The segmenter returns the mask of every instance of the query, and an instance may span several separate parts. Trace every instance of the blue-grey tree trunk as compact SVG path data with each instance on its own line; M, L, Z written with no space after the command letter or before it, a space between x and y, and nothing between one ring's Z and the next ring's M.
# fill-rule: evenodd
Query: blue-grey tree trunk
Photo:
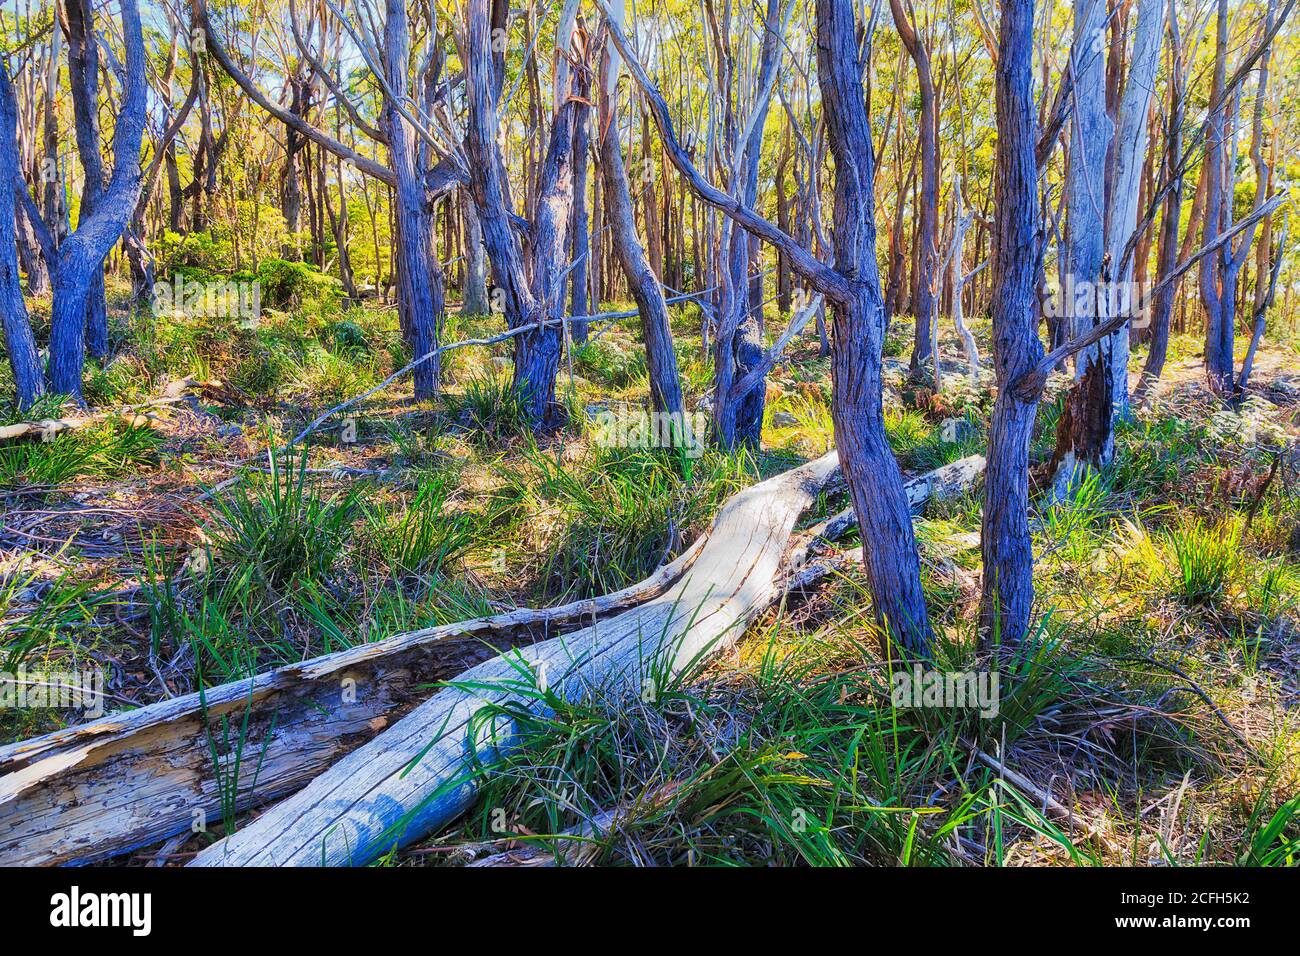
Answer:
M993 320L993 363L997 374L998 392L992 416L986 476L981 540L983 563L980 627L983 644L1018 645L1028 634L1033 601L1033 555L1028 512L1028 450L1040 392L1026 398L1016 392L1015 383L1035 368L1044 353L1037 334L1036 280L1041 252L1037 194L1036 131L1032 86L1034 0L1002 0L999 30L999 50L995 76L995 105L998 134L995 153L995 207Z
M107 324L91 328L87 316L98 315L102 300L104 259L122 234L135 208L141 181L140 156L147 97L145 53L137 0L119 0L122 36L125 48L125 83L114 133L113 172L107 186L97 193L90 211L83 204L76 230L60 244L54 270L48 384L51 390L80 400L82 372L88 340L94 347L107 346ZM79 52L69 44L70 73L79 73L71 64L73 57L95 47L93 24L86 15L84 48ZM88 150L90 133L83 101L77 126L79 150ZM85 82L77 80L83 98L98 85ZM97 155L90 168L98 168L102 183L102 166L96 167ZM74 106L79 97L74 90ZM98 143L97 128L93 140Z
M44 389L35 342L20 283L16 240L17 214L15 202L16 190L8 184L18 183L19 165L17 145L17 105L13 87L5 68L0 64L0 320L3 324L4 340L15 383L15 404L19 410L27 408L42 395Z

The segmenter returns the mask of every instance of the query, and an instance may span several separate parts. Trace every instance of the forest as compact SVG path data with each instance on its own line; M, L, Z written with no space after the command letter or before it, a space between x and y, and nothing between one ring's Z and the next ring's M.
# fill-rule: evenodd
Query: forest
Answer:
M580 866L1256 867L1300 865L1300 248L1292 224L1300 165L1300 37L1294 0L309 0L0 0L0 865L147 867L379 866L405 868Z

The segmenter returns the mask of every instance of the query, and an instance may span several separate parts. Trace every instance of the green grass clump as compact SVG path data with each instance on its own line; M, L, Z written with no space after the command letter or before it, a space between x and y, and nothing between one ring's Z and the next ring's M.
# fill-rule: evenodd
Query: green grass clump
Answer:
M39 651L49 652L67 629L88 622L93 615L88 584L74 581L66 573L52 582L44 582L37 571L23 561L0 573L0 636L0 671L13 672L32 654Z
M514 701L483 706L473 719L471 733L509 723L514 736L508 753L485 754L473 774L482 791L460 832L469 841L510 837L565 864L624 865L875 865L942 866L958 863L1003 864L1015 839L1038 833L1080 864L1095 860L992 770L970 767L972 717L949 710L901 708L891 704L889 672L868 647L843 634L809 635L792 647L773 634L753 666L721 676L697 663L673 675L660 656L645 659L640 690L593 687L577 698L557 692L520 659ZM1027 724L1061 701L1075 675L1052 642L1045 642L1007 675L1006 724ZM592 829L591 821L612 818L618 825ZM1003 739L999 724L984 733L991 740Z
M274 453L268 456L270 474L252 476L216 499L214 519L210 532L220 555L233 564L252 566L260 583L277 590L301 579L320 581L327 576L348 537L361 501L356 486L345 494L322 495L307 476L307 455L306 451L283 462Z
M532 428L527 411L509 379L485 374L471 378L460 395L448 394L446 400L448 413L454 421L468 429L471 439L482 444L489 444L529 434Z
M354 397L371 387L378 381L377 369L371 357L362 352L333 352L316 345L308 349L301 362L295 363L291 373L292 389L308 400L320 405L330 406Z
M148 373L143 373L137 364L124 358L104 362L92 361L87 363L83 385L83 397L91 407L116 406L145 400L150 383Z
M495 505L497 519L522 528L531 539L527 551L539 556L543 592L550 598L585 597L613 591L644 578L707 520L719 503L751 477L752 464L743 452L726 454L710 450L695 460L670 450L638 448L606 448L576 468L536 448L526 454L526 468L500 468L502 482Z
M0 444L0 488L31 486L36 487L57 486L79 478L106 479L136 473L143 467L157 466L162 438L149 427L134 427L116 418L55 434L51 440L25 440Z
M431 575L462 555L474 544L478 527L473 517L467 513L453 511L447 505L456 488L455 477L444 472L432 472L421 477L410 505L367 507L365 514L369 537L374 547L393 568L401 573Z
M1221 598L1241 560L1239 533L1226 521L1212 526L1199 517L1182 518L1167 534L1166 542L1173 559L1170 571L1170 587L1175 596L1192 606L1205 606L1213 604Z
M943 752L923 745L915 726L892 710L871 705L881 691L860 669L822 675L808 658L768 655L751 681L708 682L695 667L673 677L657 661L646 661L646 690L639 694L595 689L575 701L541 685L521 661L519 703L483 707L474 719L479 727L510 719L517 737L503 764L485 766L479 779L483 791L464 827L468 839L498 838L507 830L563 862L624 865L932 865L950 862L945 846L955 829L978 815L973 795L958 792L941 805L924 805L924 782L943 769ZM553 835L580 832L585 823L615 813L619 826L573 838Z
M591 340L573 349L574 368L590 381L622 389L634 384L645 378L648 373L644 348L635 345L624 349L610 337Z
M1294 796L1284 802L1270 815L1268 811L1268 798L1271 792L1266 789L1252 808L1247 828L1247 836L1236 863L1241 866L1281 866L1294 867L1300 864L1300 796Z
M934 424L917 410L890 406L885 411L885 428L887 437L901 464L907 470L928 471L984 450L984 425L970 416L954 417L952 425L946 427Z
M293 367L292 359L281 350L258 342L249 352L238 359L229 372L230 383L245 393L252 395L273 394L286 382L290 375Z

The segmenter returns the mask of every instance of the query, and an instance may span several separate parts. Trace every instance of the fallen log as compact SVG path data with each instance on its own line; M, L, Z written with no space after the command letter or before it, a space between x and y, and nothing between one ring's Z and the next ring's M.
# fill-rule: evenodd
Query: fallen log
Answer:
M919 514L928 501L952 498L970 489L983 472L986 459L977 455L966 457L906 481L904 487L912 514ZM857 516L852 506L803 531L790 553L788 564L791 570L798 570L806 561L811 551L819 541L836 541L857 527Z
M572 700L589 693L643 693L656 682L737 641L751 620L783 593L781 574L795 522L839 468L833 453L754 486L730 498L719 513L690 572L664 594L588 628L522 648L476 665L374 740L352 752L292 797L285 799L245 827L201 852L190 865L361 865L421 837L466 811L476 797L478 768L488 766L518 743L507 708L544 709L540 688ZM917 480L927 493L952 486L929 475ZM970 461L955 467L967 476L979 472Z
M521 610L400 635L289 666L254 677L107 718L0 748L0 865L90 863L188 832L197 820L212 819L221 812L223 793L237 813L296 791L342 757L365 744L427 696L428 688L508 649L547 639L602 620L661 596L682 579L717 533L716 528L644 581L610 595L544 610ZM968 459L907 483L914 503L953 492L980 470ZM836 559L777 576L779 593L808 585L845 562ZM247 720L241 753L222 744L222 721L239 728ZM221 780L211 746L215 739L223 772L241 755L238 779ZM852 520L838 515L836 535L819 525L828 541L852 526ZM827 489L839 480L834 468L824 480ZM804 536L810 545L815 528Z
M187 390L197 382L188 376L169 383L161 395L142 404L70 418L48 419L19 422L7 425L0 425L0 441L39 436L41 441L52 441L59 433L75 430L111 417L124 417L132 427L143 427L154 419L153 410L183 401Z
M703 538L650 577L619 592L550 609L525 609L403 634L270 671L259 676L158 703L0 748L0 865L77 864L93 862L168 838L221 813L223 790L238 812L293 792L426 697L429 687L509 648L547 638L612 614L662 593L689 568L703 543ZM241 754L217 748L223 762L239 759L239 775L222 781L213 762L211 742L223 743L222 721L241 727L247 720Z

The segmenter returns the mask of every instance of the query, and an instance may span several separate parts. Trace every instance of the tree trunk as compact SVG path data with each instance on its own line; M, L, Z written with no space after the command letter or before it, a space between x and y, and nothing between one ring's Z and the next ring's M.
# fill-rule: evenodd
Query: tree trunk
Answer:
M425 356L437 348L441 321L441 275L434 279L437 262L433 249L433 217L427 204L423 182L418 170L415 138L394 100L401 101L407 96L410 49L409 28L405 0L386 0L384 73L392 96L385 96L382 116L393 168L397 181L392 198L397 231L394 237L397 260L398 306L414 358ZM413 374L414 392L416 399L430 399L437 393L440 365L439 356L416 366ZM435 296L434 281L439 287Z
M100 150L101 136L98 118L99 98L99 57L91 0L70 0L65 9L69 36L68 55L69 83L73 101L74 127L79 159L84 175L81 203L78 215L80 221L93 214L104 189L104 170ZM84 350L97 357L104 357L108 351L108 334L103 265L108 249L97 266L92 268L85 300Z
M1225 87L1228 38L1228 19L1227 0L1218 0L1215 52L1210 102L1218 105L1206 120L1205 136L1206 204L1202 232L1203 242L1207 243L1226 229L1231 215L1231 198L1227 184L1226 155L1229 132L1227 115L1229 98ZM1235 275L1226 267L1232 253L1229 247L1206 256L1200 262L1200 287L1202 302L1206 313L1205 366L1208 384L1212 391L1221 396L1228 397L1233 387Z
M524 268L524 256L511 218L504 167L499 147L496 96L499 86L492 55L489 0L469 0L468 61L466 68L468 107L467 151L470 161L470 178L487 249L510 328L532 328L514 338L515 363L513 386L530 420L538 427L555 422L555 381L563 344L559 324L565 305L562 290L573 191L572 140L579 101L565 96L553 119L546 156L538 180L538 197L529 231L529 271ZM569 46L557 39L557 49Z
M1163 176L1168 185L1168 191L1163 202L1162 218L1157 255L1157 282L1163 283L1175 268L1178 255L1178 233L1182 204L1183 178L1179 168L1182 158L1182 127L1185 111L1185 81L1176 0L1170 0L1168 26L1171 63L1169 85L1169 108L1165 129ZM1160 288L1150 308L1150 342L1148 355L1135 396L1140 401L1160 378L1166 361L1173 307L1179 284L1177 280Z
M1107 258L1117 293L1111 297L1117 310L1131 315L1138 304L1131 291L1134 273L1134 234L1137 228L1142 170L1147 149L1150 102L1155 83L1164 26L1165 0L1139 0L1134 37L1127 78L1120 102L1111 193L1106 225ZM1112 416L1120 421L1129 417L1128 369L1130 349L1130 323L1126 322L1101 344L1110 349Z
M291 127L286 127L285 159L281 177L281 209L288 237L281 247L281 256L290 259L298 258L300 249L295 235L301 231L302 192L298 157L307 144L306 137ZM300 73L289 77L290 102L288 107L291 114L300 118L305 118L310 96L310 85ZM407 67L403 64L403 77Z
M776 183L777 225L783 232L791 233L791 198L789 193L788 168L791 161L791 153L788 129L777 166ZM791 312L793 283L789 263L784 254L778 253L777 262L777 308L780 315L787 315Z
M661 284L636 234L630 191L619 142L620 131L617 104L617 88L621 59L616 49L607 44L601 61L599 130L602 174L605 188L606 213L615 250L639 310L645 344L652 404L656 411L680 416L683 410L682 394L666 304ZM621 26L622 0L614 0L612 6ZM654 204L651 196L647 208Z
M1112 149L1113 167L1103 179L1109 204L1099 211L1095 205L1098 179L1095 166L1097 144L1083 117L1091 112L1094 123L1109 123L1096 112L1095 63L1080 71L1075 85L1076 119L1072 148L1080 148L1079 163L1071 163L1071 247L1078 250L1073 277L1076 287L1092 298L1092 306L1085 312L1088 327L1104 324L1115 314L1132 315L1137 304L1132 295L1133 252L1143 160L1146 151L1150 93L1154 85L1164 21L1164 0L1140 0L1129 75L1118 106L1118 127ZM1060 421L1053 466L1055 494L1063 495L1075 481L1080 467L1104 468L1114 455L1114 421L1128 414L1129 323L1125 323L1114 333L1079 354L1076 365L1076 383ZM1084 22L1087 10L1101 6L1086 0L1077 0L1076 47L1086 47L1087 37L1097 35L1099 13ZM1076 336L1089 329L1076 319L1071 335ZM1084 296L1072 295L1075 304Z
M465 264L461 315L485 315L490 310L487 291L487 261L479 219L471 193L466 189L459 192L464 226Z
M918 216L915 229L916 261L913 279L916 291L913 302L915 323L913 351L911 355L909 376L914 382L936 386L938 377L935 331L936 304L935 299L938 217L938 180L939 154L937 138L938 125L935 88L932 75L930 55L924 38L919 35L918 25L910 21L899 0L890 0L891 12L900 37L916 67L920 99L919 138L921 173Z
M572 260L575 264L571 277L570 313L575 317L590 314L590 288L591 262L590 235L587 214L587 193L589 173L590 123L590 110L583 110L576 123L573 144L574 181L571 232L572 236ZM569 329L572 343L580 345L588 340L588 322L574 322Z
M19 412L29 407L43 394L44 389L35 342L20 283L16 241L17 214L14 188L0 188L0 320L3 324L4 340L15 384L15 403ZM13 87L5 67L0 64L0 184L18 182L19 173L17 147L17 103Z
M873 609L884 647L889 636L906 656L928 657L931 631L919 571L919 560L901 475L886 436L883 419L881 359L886 330L875 250L874 165L870 121L861 92L862 65L853 6L830 0L817 0L817 67L831 151L835 161L833 245L837 272L854 278L850 295L832 305L834 329L832 413L841 462L863 533L864 559L873 597Z
M819 82L835 168L834 269L827 267L789 236L731 195L713 187L698 171L676 139L665 103L640 64L629 58L628 42L615 25L610 32L647 99L668 155L699 197L728 216L728 220L777 246L789 257L792 268L812 287L833 303L836 340L832 363L833 385L832 412L841 461L862 529L864 556L882 645L890 642L906 656L928 656L930 631L919 571L919 561L900 470L888 444L883 422L881 364L885 328L875 251L874 166L870 124L862 92L862 61L853 6L834 0L817 0L817 61Z
M1036 124L1033 111L1032 72L1034 0L1002 0L999 30L999 50L995 73L997 136L995 155L995 207L993 319L993 358L999 389L992 416L985 488L981 543L983 563L980 632L982 646L1018 645L1028 636L1033 600L1033 551L1028 519L1028 452L1039 394L1027 399L1016 393L1015 382L1034 368L1043 355L1037 332L1034 283L1041 252L1037 208Z
M1059 298L1064 316L1065 340L1079 336L1106 319L1103 314L1109 275L1104 273L1106 204L1106 170L1113 130L1106 108L1107 73L1099 38L1105 30L1106 10L1099 0L1074 0L1073 84L1072 93L1074 103L1070 128L1067 192L1068 229L1067 268ZM1100 343L1078 353L1075 364L1075 384L1068 394L1058 423L1056 447L1049 468L1054 496L1065 497L1083 471L1104 466L1113 451L1113 421L1110 401L1112 369L1108 347Z
M114 167L109 185L98 194L92 211L81 209L77 229L60 244L54 274L48 382L51 391L81 399L81 378L86 348L89 299L103 290L103 260L120 237L133 212L139 192L141 175L139 157L143 134L147 93L145 54L136 0L120 0L125 56L126 84L114 133ZM92 31L86 42L93 47L95 40Z
M715 347L715 371L731 370L732 376L728 381L720 374L715 382L715 439L726 448L738 445L759 448L766 393L766 378L758 379L745 395L730 397L732 383L742 380L761 362L764 354L762 335L762 287L758 240L740 228L731 228L723 253L723 267L729 271L725 283L729 288L726 308L719 307L719 327ZM780 54L784 44L783 10L778 0L767 0L763 21L763 35L753 105L744 130L737 129L738 117L728 116L727 121L735 179L728 184L735 199L749 208L756 204L762 135L779 69ZM719 350L729 350L730 356L719 360Z

